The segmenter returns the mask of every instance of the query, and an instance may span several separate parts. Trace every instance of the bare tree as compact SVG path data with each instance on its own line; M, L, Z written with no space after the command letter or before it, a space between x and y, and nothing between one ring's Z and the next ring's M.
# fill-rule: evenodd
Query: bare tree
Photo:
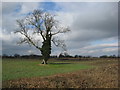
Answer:
M65 50L66 50L66 46L63 40L56 39L56 37L55 36L60 33L65 33L69 31L70 31L68 27L64 27L60 25L59 20L58 22L55 18L55 15L53 15L47 12L45 12L41 10L34 10L33 12L28 15L23 19L17 20L17 23L19 27L19 29L15 31L15 33L19 33L24 36L23 37L20 41L19 44L26 43L35 47L41 52L43 59L42 65L43 64L47 64L47 62L50 56L51 52L51 42L53 42L57 47L61 47ZM41 39L42 37L42 41ZM42 42L42 46L41 44Z

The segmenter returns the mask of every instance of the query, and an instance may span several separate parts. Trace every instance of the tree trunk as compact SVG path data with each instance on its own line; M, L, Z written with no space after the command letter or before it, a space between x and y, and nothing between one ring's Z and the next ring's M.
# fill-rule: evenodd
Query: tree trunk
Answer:
M43 60L42 64L47 64L48 59L50 58L51 50L51 35L47 34L46 36L46 40L44 41L43 42L42 48L41 51L42 56Z
M44 60L43 58L42 64L47 64L47 60Z

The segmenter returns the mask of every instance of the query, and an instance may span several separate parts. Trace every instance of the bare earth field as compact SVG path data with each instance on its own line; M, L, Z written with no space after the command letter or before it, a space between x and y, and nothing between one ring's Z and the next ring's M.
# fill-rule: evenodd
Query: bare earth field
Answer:
M86 61L77 61L73 63L80 63L88 65L90 65L94 66L94 68L86 69L82 69L75 71L63 73L57 74L46 76L38 77L20 78L12 80L7 80L3 81L3 88L118 88L118 60L116 59L98 59L100 60Z

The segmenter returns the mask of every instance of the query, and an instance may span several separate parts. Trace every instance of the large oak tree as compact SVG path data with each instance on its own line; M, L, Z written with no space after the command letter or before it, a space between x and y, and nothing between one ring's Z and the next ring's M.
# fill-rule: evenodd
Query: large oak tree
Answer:
M58 20L56 20L55 15L52 14L48 12L46 12L42 10L34 10L34 11L28 14L25 18L17 20L17 23L19 27L15 32L15 33L19 33L24 37L20 40L19 44L26 43L35 47L41 52L42 56L43 59L42 64L47 64L47 62L50 56L51 52L51 43L54 43L56 46L61 47L65 50L66 48L66 46L63 40L60 40L55 37L57 34L61 33L65 33L69 31L70 31L68 27L65 27L60 24ZM41 39L42 37L42 41Z

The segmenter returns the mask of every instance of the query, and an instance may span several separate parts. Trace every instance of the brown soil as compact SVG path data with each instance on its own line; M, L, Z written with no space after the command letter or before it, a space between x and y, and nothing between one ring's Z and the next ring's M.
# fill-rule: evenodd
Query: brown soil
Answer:
M118 86L118 65L116 64L109 64L109 65L102 67L100 67L88 70L81 70L77 72L70 73L64 74L59 74L51 76L41 77L28 78L24 78L20 79L7 81L3 82L3 88L117 88Z

